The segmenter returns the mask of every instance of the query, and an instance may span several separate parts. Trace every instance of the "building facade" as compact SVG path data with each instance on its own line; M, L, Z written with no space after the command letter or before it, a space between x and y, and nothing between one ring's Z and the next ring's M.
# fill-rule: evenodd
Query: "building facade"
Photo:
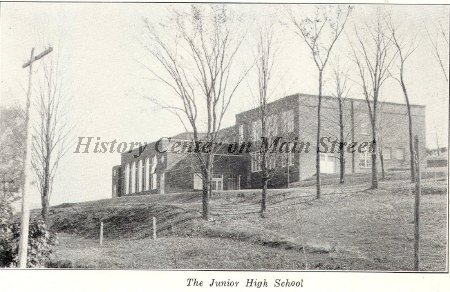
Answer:
M296 93L267 104L266 125L267 167L269 171L269 187L280 187L312 177L316 172L317 96ZM120 165L113 167L112 188L113 197L142 194L189 191L202 189L202 183L196 155L192 153L169 151L176 141L188 141L193 139L191 133L184 133L172 138L172 142L165 146L166 151L156 151L156 142L147 145L145 149L134 149L130 153L122 153ZM213 190L230 190L246 188L258 188L261 184L261 154L254 149L260 149L261 136L261 120L258 107L236 115L235 126L221 130L222 140L230 144L237 143L237 148L245 151L230 153L225 146L214 155L212 186ZM371 172L371 161L372 129L366 100L346 98L342 102L342 117L344 132L345 173ZM400 170L409 168L409 138L407 109L405 104L386 102L378 102L378 121L376 125L378 135L376 148L384 157L384 166L386 170ZM331 174L339 173L340 159L338 142L340 135L339 104L336 98L324 96L322 100L320 155L321 173ZM425 106L412 105L413 133L419 137L421 157L425 157ZM249 142L253 147L244 148Z

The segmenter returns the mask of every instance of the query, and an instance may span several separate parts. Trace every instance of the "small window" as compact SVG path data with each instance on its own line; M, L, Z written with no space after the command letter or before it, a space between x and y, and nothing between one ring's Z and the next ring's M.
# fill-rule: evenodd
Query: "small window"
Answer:
M399 160L404 160L405 158L405 149L403 148L397 148L396 151L396 159Z
M284 122L286 126L285 131L288 133L290 133L294 131L294 112L293 110L289 110L289 111L284 112L284 116L283 118L285 119Z
M362 168L370 168L371 166L371 153L369 152L361 152L359 158L359 166Z
M273 154L269 155L266 155L267 168L270 169L274 169L276 166L276 156Z
M384 147L383 152L383 158L386 160L391 160L392 158L392 148L390 147Z
M197 173L194 173L193 178L194 190L201 190L203 186L203 183L201 175Z
M281 167L292 166L294 165L294 154L291 152L287 153L284 153L281 157Z
M289 166L293 166L294 164L294 153L290 152L288 154L288 162Z
M286 153L284 153L281 157L281 167L285 167L287 166L287 162L288 158Z
M363 135L370 135L369 124L369 122L365 121L361 121L360 126L362 136Z

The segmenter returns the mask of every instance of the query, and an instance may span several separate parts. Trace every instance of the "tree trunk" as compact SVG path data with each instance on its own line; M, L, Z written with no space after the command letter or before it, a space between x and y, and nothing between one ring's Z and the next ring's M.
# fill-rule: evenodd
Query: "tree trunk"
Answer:
M44 174L43 180L44 180L42 185L41 194L41 202L42 208L41 212L42 218L47 225L48 227L49 225L48 218L49 208L49 204L50 182L50 156L45 157L45 165L43 171L43 176ZM49 149L47 149L47 153L49 153Z
M355 143L355 130L354 113L354 102L352 99L351 104L351 129L352 143ZM353 151L352 154L352 173L355 173L355 151Z
M41 201L42 199L42 207L41 214L44 221L47 226L49 226L49 221L48 223L49 217L48 219L49 209L49 200L48 195L44 195L46 196L42 196Z
M318 99L317 120L317 124L316 155L316 198L320 200L321 192L320 168L320 151L321 119L321 110L322 88L322 79L323 71L319 69L319 94Z
M384 160L383 152L382 151L380 147L380 158L381 168L382 176L382 180L385 180L385 175Z
M377 150L376 133L376 125L375 127L376 120L377 119L373 118L372 127L372 136L373 142L372 140L373 146L371 158L372 164L372 184L371 188L374 189L378 189L378 183L377 164L377 153L376 148ZM374 111L374 117L375 115L375 109Z
M266 211L266 205L267 191L268 175L268 171L266 165L267 165L266 162L267 160L266 151L265 151L261 153L262 155L261 165L262 173L262 179L261 177L262 183L262 188L261 211L261 215L263 218Z
M409 102L409 98L407 92L403 77L403 63L400 70L400 81L404 96L406 101L407 107L408 118L409 126L409 132L410 164L411 178L411 182L415 182L415 171L414 152L414 148L413 129L411 111L411 107Z
M267 186L268 177L267 162L267 149L261 149L261 165L262 175L261 179L262 185L262 191L261 196L262 194L261 203L261 216L263 217L265 216L266 208ZM262 135L266 138L268 139L268 137L266 129L266 113L265 115L266 107L266 102L264 98L261 113L261 117Z
M345 174L345 163L344 142L344 133L343 114L342 101L342 97L340 97L339 100L339 116L340 136L340 142L339 146L340 152L340 184L344 184L345 180L344 178Z
M207 154L207 158L206 165L201 166L202 174L203 178L202 199L202 218L205 220L209 220L209 201L211 194L211 187L212 165L212 156L209 154Z
M202 198L202 204L203 208L202 217L204 220L209 220L209 195L211 191L211 187L209 183L205 181L204 183L203 181Z
M267 178L263 178L262 194L261 209L261 217L265 217L266 210L266 206L267 190Z

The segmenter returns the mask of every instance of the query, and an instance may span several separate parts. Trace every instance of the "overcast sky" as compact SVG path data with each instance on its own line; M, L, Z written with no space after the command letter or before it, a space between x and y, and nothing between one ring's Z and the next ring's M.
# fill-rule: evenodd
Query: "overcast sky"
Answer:
M1 106L24 105L27 73L21 66L29 57L32 46L39 52L50 43L54 48L53 57L58 56L64 75L66 91L71 98L69 119L77 124L74 136L79 137L101 137L101 141L153 141L163 136L174 135L183 131L182 125L170 114L157 108L142 97L142 93L163 98L167 91L160 84L147 80L150 76L138 62L150 62L142 48L143 16L153 20L163 20L169 8L168 4L66 4L28 3L1 3ZM448 87L426 37L425 24L433 31L435 23L441 22L448 29L448 7L438 6L389 6L395 20L411 34L416 36L418 47L411 59L406 70L406 79L412 103L426 105L427 146L434 147L436 143L435 135L437 131L441 146L447 145L448 135ZM111 167L120 163L120 155L116 153L98 154L74 154L75 147L63 158L55 183L51 204L107 198L111 196ZM317 71L307 48L297 36L286 27L280 27L277 34L280 48L276 72L277 85L273 92L273 99L295 93L317 93ZM242 4L229 6L243 14L249 33L243 46L243 52L251 52L254 47L253 29L264 19L273 18L276 6ZM374 15L374 6L357 4L347 28L335 50L335 55L342 52L341 62L350 64L346 49L347 37L351 39L354 26L358 27ZM235 114L255 106L248 87L254 86L249 78L238 92L225 118L225 126L233 126ZM390 80L384 88L382 99L386 101L403 102L404 98L398 85ZM326 72L325 92L331 94L330 72ZM241 55L240 66L245 67L249 59L248 55ZM360 98L361 92L355 85L352 96ZM298 13L308 13L310 6L301 6ZM33 196L34 207L40 201L36 192ZM34 70L38 76L40 68L38 64ZM443 50L444 57L449 55ZM179 4L184 7L189 4Z

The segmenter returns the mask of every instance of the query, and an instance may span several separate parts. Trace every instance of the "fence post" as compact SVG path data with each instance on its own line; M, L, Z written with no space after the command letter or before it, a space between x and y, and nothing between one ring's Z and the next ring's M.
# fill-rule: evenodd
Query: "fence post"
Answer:
M103 221L101 221L100 224L100 246L104 245L103 244Z
M416 175L415 194L414 217L414 270L419 271L420 256L419 252L420 242L419 244L420 238L420 233L419 235L420 227L420 207L421 185L420 159L419 152L419 140L417 134L415 137L415 151Z
M152 218L153 222L153 240L157 239L156 238L156 218L154 217Z

